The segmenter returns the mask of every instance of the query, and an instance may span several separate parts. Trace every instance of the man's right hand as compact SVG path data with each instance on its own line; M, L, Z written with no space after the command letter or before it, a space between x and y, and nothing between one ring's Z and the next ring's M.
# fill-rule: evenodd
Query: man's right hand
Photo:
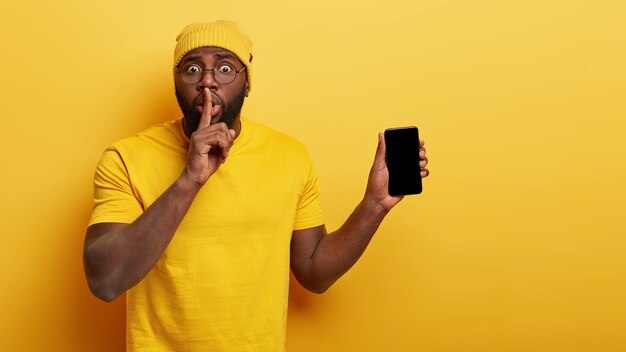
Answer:
M216 172L220 165L224 163L235 138L236 132L232 129L228 129L227 125L223 122L211 124L213 108L211 94L209 88L204 88L204 103L201 118L197 130L191 134L187 161L185 169L182 176L186 178L199 187L205 184L211 175Z

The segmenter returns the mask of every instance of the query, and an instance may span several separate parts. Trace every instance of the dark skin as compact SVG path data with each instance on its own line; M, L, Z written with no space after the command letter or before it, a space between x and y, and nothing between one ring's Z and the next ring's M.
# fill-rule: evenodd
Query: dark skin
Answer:
M176 74L175 83L181 96L187 104L195 105L201 116L198 129L192 132L186 122L183 127L190 140L187 162L179 177L143 214L130 224L114 223L101 223L90 226L87 230L84 248L84 267L90 289L95 296L106 301L112 301L142 280L158 261L170 242L198 192L223 163L227 162L229 149L241 131L240 117L238 115L231 130L220 119L225 106L244 88L246 97L248 92L245 74L238 74L234 82L226 85L217 83L211 74L206 73L198 84L186 84ZM375 159L370 172L364 197L343 225L336 231L328 234L324 225L292 232L290 267L297 280L308 290L318 293L324 292L355 263L362 254L385 216L403 197L390 196L387 191L388 174L385 161L385 146L383 136L379 134ZM227 60L238 68L244 67L235 55L224 49L212 47L202 47L187 53L180 63L193 59L205 67L213 67L219 60ZM423 140L420 140L421 177L429 176Z

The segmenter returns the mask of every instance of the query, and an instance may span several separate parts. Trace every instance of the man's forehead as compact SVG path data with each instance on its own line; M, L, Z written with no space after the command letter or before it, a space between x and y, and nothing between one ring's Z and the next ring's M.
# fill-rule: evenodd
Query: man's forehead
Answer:
M230 58L239 61L238 57L235 54L228 50L220 47L210 46L205 47L200 47L192 50L185 54L185 55L180 62L191 60L199 59L206 55L212 56L216 59L226 59Z

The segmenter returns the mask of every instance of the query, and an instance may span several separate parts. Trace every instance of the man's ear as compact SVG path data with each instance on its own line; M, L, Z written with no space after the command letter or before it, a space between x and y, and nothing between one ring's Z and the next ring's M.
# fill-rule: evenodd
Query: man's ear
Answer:
M245 86L245 97L248 97L249 91L248 83L246 79Z

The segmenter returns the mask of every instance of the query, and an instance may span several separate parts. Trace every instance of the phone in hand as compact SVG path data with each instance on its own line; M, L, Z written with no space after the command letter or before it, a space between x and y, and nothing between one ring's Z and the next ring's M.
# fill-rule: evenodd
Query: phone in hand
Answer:
M399 195L420 194L422 191L422 186L419 163L420 159L419 154L420 150L419 143L419 135L418 128L414 126L409 127L391 128L385 130L384 135L386 147L386 159L389 175L388 190L390 195Z

